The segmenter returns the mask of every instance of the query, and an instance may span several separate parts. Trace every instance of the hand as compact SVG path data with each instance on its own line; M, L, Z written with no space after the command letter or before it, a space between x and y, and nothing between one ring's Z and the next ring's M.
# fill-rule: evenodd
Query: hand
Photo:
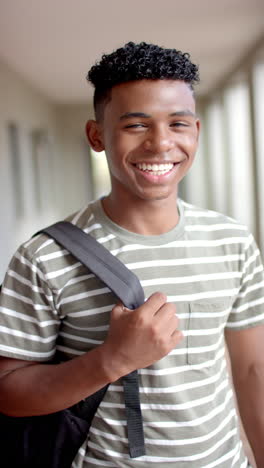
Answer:
M147 367L167 355L179 342L183 337L182 333L178 330L178 319L176 315L176 306L171 303L167 303L167 297L162 293L156 292L141 306L134 310L127 309L122 304L117 304L113 309L111 315L110 326L108 335L103 345L104 351L110 371L111 381L114 381L136 369Z

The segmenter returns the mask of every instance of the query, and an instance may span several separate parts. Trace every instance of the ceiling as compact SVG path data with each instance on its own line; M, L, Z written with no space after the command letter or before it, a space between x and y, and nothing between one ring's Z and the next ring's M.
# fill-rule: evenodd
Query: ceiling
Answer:
M264 0L258 0L161 0L72 0L0 0L0 58L35 87L52 100L61 103L77 103L85 101L91 96L91 88L84 79L88 70L103 53L108 53L131 40L135 42L145 41L191 53L192 60L200 65L201 83L198 90L201 94L206 94L232 70L262 35L264 30Z

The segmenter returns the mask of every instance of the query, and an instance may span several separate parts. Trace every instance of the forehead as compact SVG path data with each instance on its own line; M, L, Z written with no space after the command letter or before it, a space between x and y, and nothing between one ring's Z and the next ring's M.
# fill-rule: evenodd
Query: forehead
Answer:
M193 93L188 84L183 81L177 80L138 80L120 84L113 87L111 91L111 96L105 107L105 115L121 114L128 112L143 112L151 114L158 112L164 112L169 113L181 110L189 110L195 113L195 103Z

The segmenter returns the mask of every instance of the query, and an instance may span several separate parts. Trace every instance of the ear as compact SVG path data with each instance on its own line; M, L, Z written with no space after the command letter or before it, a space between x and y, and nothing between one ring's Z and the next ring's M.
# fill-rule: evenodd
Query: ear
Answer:
M196 121L196 122L197 137L196 138L198 143L200 132L201 126L201 122L198 118Z
M86 124L86 132L87 138L91 147L95 150L93 151L99 152L103 151L105 149L103 141L101 129L100 125L97 121L93 120L89 120Z

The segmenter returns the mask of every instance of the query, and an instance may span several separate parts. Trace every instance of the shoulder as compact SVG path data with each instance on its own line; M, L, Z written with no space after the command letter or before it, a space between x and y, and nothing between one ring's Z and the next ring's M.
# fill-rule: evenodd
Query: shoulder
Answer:
M37 233L19 247L18 252L23 254L28 259L38 263L40 259L46 258L48 259L50 255L52 256L57 255L64 250L58 243L46 234L41 232L41 228L38 234ZM92 203L78 211L70 215L63 220L70 222L75 225L84 230L89 230L89 228L94 222L92 208Z
M185 221L187 230L192 231L198 230L208 232L219 232L226 233L230 235L241 236L247 238L251 237L251 234L246 226L235 219L231 217L213 210L202 208L184 201L180 200L181 205L184 213Z

